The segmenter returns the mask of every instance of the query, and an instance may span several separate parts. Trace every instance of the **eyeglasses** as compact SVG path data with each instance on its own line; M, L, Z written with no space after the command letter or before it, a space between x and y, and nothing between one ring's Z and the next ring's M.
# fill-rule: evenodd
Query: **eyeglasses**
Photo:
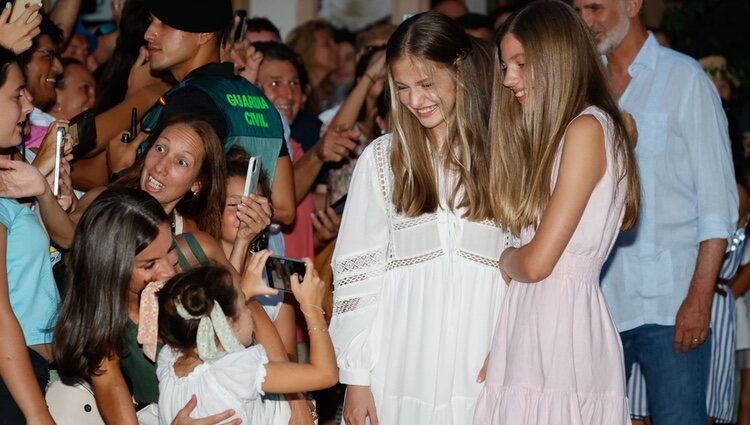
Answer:
M33 51L35 53L39 53L43 56L46 57L50 64L51 65L54 63L55 59L59 59L60 55L55 50L51 49L44 49L40 48Z

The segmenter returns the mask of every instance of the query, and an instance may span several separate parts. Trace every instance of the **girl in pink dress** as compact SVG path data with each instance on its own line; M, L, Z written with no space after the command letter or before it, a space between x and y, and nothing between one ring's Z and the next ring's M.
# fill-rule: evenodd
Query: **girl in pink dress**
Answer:
M491 192L499 221L521 237L522 247L505 249L498 263L509 287L501 309L486 372L486 382L479 399L474 418L474 424L565 425L629 425L621 342L599 287L599 274L620 229L633 226L637 215L640 189L632 145L589 32L573 9L561 2L539 1L520 10L501 27L498 36L499 77L495 84L492 129L494 172Z

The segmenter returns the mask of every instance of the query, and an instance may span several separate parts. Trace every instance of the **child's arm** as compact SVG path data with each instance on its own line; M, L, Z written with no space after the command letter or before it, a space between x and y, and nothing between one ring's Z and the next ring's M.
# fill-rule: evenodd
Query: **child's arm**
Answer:
M500 257L500 269L514 280L531 283L541 281L550 275L577 227L593 190L604 174L607 163L603 128L596 118L590 115L582 115L572 121L565 136L560 166L555 188L534 237L528 244L518 248L507 248Z
M304 259L308 265L304 280L301 284L295 274L292 278L292 290L299 303L307 323L310 340L310 363L306 364L269 362L266 366L267 375L262 387L263 391L275 393L288 393L302 391L309 391L327 388L333 386L338 380L338 370L332 343L328 331L322 307L326 286L313 268L309 259Z

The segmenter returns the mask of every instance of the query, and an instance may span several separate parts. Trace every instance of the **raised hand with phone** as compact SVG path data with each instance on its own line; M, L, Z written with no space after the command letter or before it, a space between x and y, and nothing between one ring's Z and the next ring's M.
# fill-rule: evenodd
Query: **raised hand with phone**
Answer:
M73 158L71 153L73 148L71 139L67 133L68 125L67 121L61 120L57 120L49 127L40 147L32 164L38 169L42 176L46 177L50 185L53 195L58 199L62 193L67 196L72 194L70 189L69 178L70 167L69 163ZM72 200L68 199L64 205L64 209L68 209ZM61 192L61 183L64 190Z
M40 33L39 26L43 18L39 14L41 7L41 2L37 0L28 1L20 0L16 0L15 3L9 1L5 2L5 6L0 15L0 45L19 54L31 48L32 44L32 39Z
M228 166L229 175L227 177L227 199L222 226L225 230L221 242L227 245L225 251L231 263L239 270L243 270L246 257L252 243L260 236L270 224L273 211L269 199L257 193L258 184L260 177L260 162L255 158L250 158L246 164L243 159L234 160L235 154L240 153L236 150L231 150L228 154L229 161ZM227 250L231 244L231 250ZM241 156L247 155L242 152Z
M245 299L249 302L253 297L261 295L274 295L278 294L279 290L265 285L263 281L263 272L266 263L272 252L268 250L263 250L252 254L247 261L240 280L240 288L245 296Z
M148 133L142 132L138 132L134 138L128 143L123 143L123 136L128 135L130 138L130 133L126 131L119 133L108 142L106 152L107 164L111 172L115 173L130 167L135 161L137 151L140 146L148 137Z

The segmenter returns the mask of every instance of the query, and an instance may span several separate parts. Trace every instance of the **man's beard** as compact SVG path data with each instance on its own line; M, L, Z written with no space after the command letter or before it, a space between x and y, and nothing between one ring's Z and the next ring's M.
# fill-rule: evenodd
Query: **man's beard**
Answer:
M610 53L622 43L630 28L630 22L626 14L625 10L620 10L620 19L617 25L609 31L604 33L604 39L600 42L596 44L600 54L605 55Z

